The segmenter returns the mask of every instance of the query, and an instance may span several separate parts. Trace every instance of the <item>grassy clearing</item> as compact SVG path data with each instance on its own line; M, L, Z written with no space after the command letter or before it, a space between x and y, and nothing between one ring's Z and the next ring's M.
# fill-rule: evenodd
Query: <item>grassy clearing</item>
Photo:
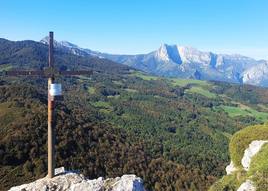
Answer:
M122 85L124 84L120 81L111 81L115 84L118 85Z
M112 112L112 110L110 109L101 109L99 110L101 113L108 114Z
M99 108L109 109L113 106L111 106L110 103L101 101L96 101L98 102L93 102L92 105Z
M88 89L88 93L91 94L95 94L96 93L96 89L93 87L89 87Z
M200 80L188 79L180 79L170 78L170 80L173 86L179 86L183 87L191 84L193 85L206 86L210 86L212 85L208 83L210 82Z
M12 65L10 64L2 64L4 65L0 65L0 71L7 71L11 69L12 69Z
M106 97L109 98L116 99L120 98L120 95L116 95L112 96L114 95L110 95Z
M268 118L268 113L262 112L260 112L256 110L249 107L242 107L226 106L219 106L226 112L227 112L230 117L245 116L250 116L254 117L259 120L263 122L266 122Z
M188 90L186 91L189 93L195 93L200 94L206 97L211 98L216 98L216 94L212 93L208 90L206 90L207 87L211 87L211 83L210 85L209 82L205 81L190 79L183 79L167 78L169 83L174 86L179 86L183 87L189 85L198 85L192 87ZM160 79L159 77L148 75L141 72L134 71L131 75L134 76L141 78L144 80L156 80ZM136 90L126 89L125 90L133 93L137 91Z
M256 105L261 109L265 111L268 111L268 109L267 105L261 104Z
M130 93L137 93L138 91L139 90L132 89L126 88L128 89L123 89L126 91Z
M194 86L189 89L185 91L188 93L193 93L200 94L206 97L211 98L216 98L217 96L216 94L212 93L209 91L201 87L195 86Z
M78 79L85 80L90 80L91 78L91 77L80 75L76 76L80 78Z
M229 106L219 106L226 112L227 112L230 117L243 116L248 116L249 114L250 113L246 110L239 107Z
M130 74L130 76L133 76L138 77L144 80L157 80L160 78L158 77L149 75L141 72L136 71Z
M260 112L251 108L249 109L247 109L250 113L258 119L264 122L266 122L268 118L268 113L264 112Z

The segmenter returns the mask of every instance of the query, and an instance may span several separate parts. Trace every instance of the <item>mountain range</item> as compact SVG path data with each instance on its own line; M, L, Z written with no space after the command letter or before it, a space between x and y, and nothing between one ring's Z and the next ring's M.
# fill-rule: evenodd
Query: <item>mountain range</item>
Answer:
M268 118L268 89L249 85L243 85L221 82L157 77L122 64L100 58L106 55L97 52L87 53L82 49L66 42L55 42L55 67L61 70L90 70L94 71L90 77L82 76L63 78L57 76L57 82L64 84L64 100L57 103L57 166L64 166L70 170L77 170L90 179L101 177L119 177L125 174L135 174L143 179L145 188L154 191L170 190L207 190L216 180L224 175L226 165L230 162L228 152L228 145L233 134L244 127L255 124L265 123ZM47 66L48 46L42 43L33 41L11 41L0 38L0 183L0 190L7 190L13 186L24 184L40 178L46 176L47 150L46 142L47 116L47 82L45 78L26 76L14 77L2 76L2 71L13 70L38 70ZM249 134L255 136L254 132Z
M89 55L108 59L118 63L124 64L132 67L155 75L169 77L204 80L222 81L243 84L249 84L259 86L268 87L268 61L264 60L256 60L252 58L236 54L231 55L223 54L218 54L210 52L205 52L191 47L174 45L163 44L158 49L147 54L129 55L119 55L104 53L83 48L66 41L61 41L59 42L55 41L54 43L56 47L80 56L84 56ZM49 38L45 37L41 42L47 44Z

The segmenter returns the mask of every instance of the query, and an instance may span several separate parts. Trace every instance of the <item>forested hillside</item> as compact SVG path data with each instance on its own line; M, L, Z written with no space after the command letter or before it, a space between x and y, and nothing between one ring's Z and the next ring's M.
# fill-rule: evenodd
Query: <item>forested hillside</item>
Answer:
M146 187L150 190L206 190L214 182L225 173L224 169L229 160L228 149L229 140L232 134L248 125L264 123L268 116L268 90L251 86L241 86L225 83L155 77L110 61L86 56L82 57L56 50L55 55L55 65L62 70L85 69L91 69L95 71L93 75L89 77L82 76L58 79L64 86L64 100L57 104L57 166L65 166L66 168L78 170L90 178L96 178L100 176L111 177L132 173L143 178ZM0 81L0 183L0 188L4 190L14 185L18 185L35 179L44 176L46 171L46 111L46 80L38 77L13 77L1 76ZM47 46L32 41L14 42L0 39L0 71L25 68L40 69L46 66L47 60Z

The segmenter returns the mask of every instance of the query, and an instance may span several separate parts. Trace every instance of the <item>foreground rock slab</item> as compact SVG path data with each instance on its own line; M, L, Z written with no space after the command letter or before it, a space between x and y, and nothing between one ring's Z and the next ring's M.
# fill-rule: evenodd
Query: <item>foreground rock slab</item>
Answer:
M31 183L19 186L13 187L9 190L12 191L51 191L107 191L145 191L142 179L134 175L124 175L121 177L105 179L101 177L97 179L91 180L88 179L81 174L73 172L68 172L64 171L64 167L56 170L56 174L57 174L54 178L50 179L46 177L35 181Z
M226 171L227 175L229 175L236 171L237 171L237 169L234 164L232 160L231 163L226 167Z
M250 180L246 180L245 182L241 184L237 191L256 191L256 189L253 184Z

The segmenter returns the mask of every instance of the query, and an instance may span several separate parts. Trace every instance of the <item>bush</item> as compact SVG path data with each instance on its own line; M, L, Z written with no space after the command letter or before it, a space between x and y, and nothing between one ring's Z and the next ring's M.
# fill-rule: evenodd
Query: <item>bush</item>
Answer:
M29 174L31 174L34 168L33 164L29 161L27 161L23 166L23 170L25 174L31 173Z
M236 172L236 173L229 175L225 176L219 180L210 187L209 191L236 191L244 180L245 180L245 176L243 176L243 173L239 172ZM242 176L240 175L242 174Z

